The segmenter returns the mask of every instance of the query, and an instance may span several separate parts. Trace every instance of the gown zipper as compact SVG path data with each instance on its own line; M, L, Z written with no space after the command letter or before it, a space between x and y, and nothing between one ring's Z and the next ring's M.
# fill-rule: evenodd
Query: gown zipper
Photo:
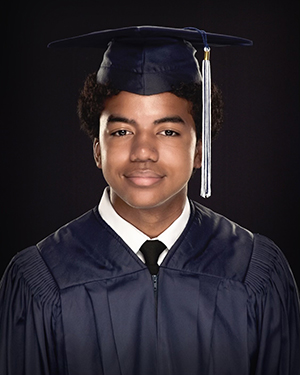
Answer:
M152 275L153 288L154 292L155 302L156 314L157 312L157 300L158 296L157 295L158 279L158 275Z

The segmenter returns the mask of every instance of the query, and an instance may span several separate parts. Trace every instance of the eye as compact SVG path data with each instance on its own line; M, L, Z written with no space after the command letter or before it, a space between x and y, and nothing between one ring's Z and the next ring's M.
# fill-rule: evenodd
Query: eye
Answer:
M133 133L129 131L124 129L120 129L120 130L115 131L112 133L110 134L113 136L120 137L125 136Z
M165 136L170 137L178 136L181 135L177 132L173 130L169 129L165 130L159 133Z

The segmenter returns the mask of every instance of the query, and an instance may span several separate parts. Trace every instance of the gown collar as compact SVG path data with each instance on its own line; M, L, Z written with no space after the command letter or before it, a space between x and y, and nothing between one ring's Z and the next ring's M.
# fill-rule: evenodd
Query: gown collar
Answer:
M150 238L130 223L123 219L114 209L109 198L109 187L106 187L104 191L98 207L98 211L103 220L115 231L135 254L144 262L144 258L142 253L139 250L142 245L146 240L150 240ZM169 250L180 236L186 226L190 216L190 206L188 198L186 198L185 206L181 214L165 231L155 238L151 238L153 240L157 239L166 245L166 249L163 251L158 260L158 264L161 264Z

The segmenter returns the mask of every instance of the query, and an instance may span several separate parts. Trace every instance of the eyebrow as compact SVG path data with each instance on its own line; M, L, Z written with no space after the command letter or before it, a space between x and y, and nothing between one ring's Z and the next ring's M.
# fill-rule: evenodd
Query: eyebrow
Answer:
M130 119L120 116L110 115L107 120L107 124L109 123L116 122L120 122L132 125L136 125L136 121L132 119Z
M184 120L179 116L167 116L160 119L154 121L154 125L157 125L165 123L180 123L185 124ZM135 120L120 116L110 115L107 120L107 123L117 122L121 122L126 124L135 125L137 124Z
M154 121L154 123L155 125L165 123L180 123L185 124L184 120L179 116L168 116Z

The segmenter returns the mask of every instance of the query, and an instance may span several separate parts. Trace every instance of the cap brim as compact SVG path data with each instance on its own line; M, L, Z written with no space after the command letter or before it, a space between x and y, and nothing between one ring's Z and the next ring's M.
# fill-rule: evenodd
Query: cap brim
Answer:
M192 43L195 47L199 46L203 46L203 42L201 34L198 31L189 29L152 26L134 26L130 27L98 31L69 38L59 40L49 43L48 47L53 48L60 47L80 47L105 48L112 39L118 39L127 40L131 43L137 43L146 38L155 38L176 38L183 39ZM208 45L212 47L233 46L250 46L254 43L251 40L243 38L227 35L206 32Z

